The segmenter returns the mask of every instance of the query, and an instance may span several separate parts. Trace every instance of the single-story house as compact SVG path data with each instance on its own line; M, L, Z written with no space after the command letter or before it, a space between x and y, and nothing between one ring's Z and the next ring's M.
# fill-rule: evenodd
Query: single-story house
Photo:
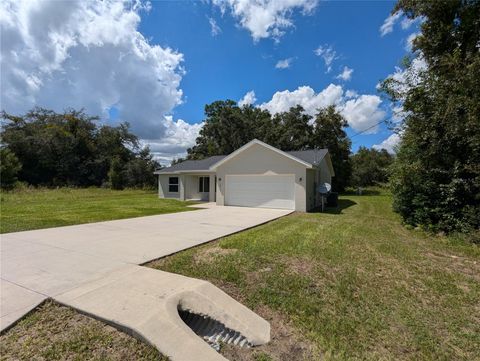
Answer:
M285 152L256 139L255 139L228 155L215 156L200 160L188 160L157 171L160 198L173 198L181 200L198 200L214 202L218 205L291 209L304 212L312 209L319 205L321 200L316 188L321 183L331 183L331 178L334 174L331 160L327 149L318 149Z

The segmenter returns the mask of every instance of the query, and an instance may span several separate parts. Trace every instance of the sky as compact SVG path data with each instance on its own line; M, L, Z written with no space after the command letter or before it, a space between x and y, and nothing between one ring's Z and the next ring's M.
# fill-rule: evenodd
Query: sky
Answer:
M149 145L156 158L164 164L184 155L187 148L193 146L204 119L204 105L217 100L230 99L266 109L275 114L298 104L302 105L307 113L314 114L316 109L334 104L348 122L347 134L352 138L352 152L360 146L384 148L392 153L399 138L385 123L390 120L398 121L402 113L377 88L380 81L393 74L401 72L399 66L403 57L409 54L411 41L419 32L419 23L405 18L401 13L391 14L395 2L381 1L256 0L170 1L71 1L7 0L0 3L1 45L1 109L14 114L23 114L35 105L60 111L70 107L85 109L90 115L100 115L102 123L114 125L127 120L144 145Z

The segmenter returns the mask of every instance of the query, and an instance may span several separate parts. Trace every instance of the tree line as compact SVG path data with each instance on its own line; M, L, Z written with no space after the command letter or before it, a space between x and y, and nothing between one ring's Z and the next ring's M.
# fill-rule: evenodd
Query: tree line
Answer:
M2 112L1 150L1 184L3 189L12 188L18 180L36 186L73 186L77 187L104 186L119 189L126 187L154 187L157 182L153 173L158 166L147 147L141 149L138 137L130 132L128 124L124 123L114 127L98 124L98 117L88 115L82 110L69 110L59 113L41 108L36 108L21 116L16 116Z
M148 147L141 148L137 137L129 131L128 124L121 124L115 127L98 124L99 117L89 116L83 111L70 110L60 113L36 107L25 115L15 116L2 112L2 146L0 150L1 162L1 184L3 189L13 188L17 181L36 186L74 186L78 187L101 186L119 189L126 187L155 187L156 181L153 171L161 166L153 159ZM292 107L289 111L272 116L269 112L252 106L239 107L233 100L213 102L205 107L206 119L195 146L188 150L188 159L200 159L214 155L229 154L251 140L257 138L283 150L300 150L316 148L328 148L336 174L333 185L335 190L342 191L348 186L366 186L387 182L387 170L393 158L388 152L361 147L357 154L351 155L351 143L344 129L348 124L333 106L319 110L314 118L306 114L301 106Z

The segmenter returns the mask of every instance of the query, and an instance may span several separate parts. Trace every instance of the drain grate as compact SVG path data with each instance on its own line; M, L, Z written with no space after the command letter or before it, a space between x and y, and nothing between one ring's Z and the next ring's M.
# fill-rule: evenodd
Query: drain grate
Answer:
M181 318L195 333L203 339L215 349L219 352L221 343L236 345L240 347L250 347L252 346L245 337L238 332L228 328L222 323L213 319L206 315L202 315L179 309L178 311Z

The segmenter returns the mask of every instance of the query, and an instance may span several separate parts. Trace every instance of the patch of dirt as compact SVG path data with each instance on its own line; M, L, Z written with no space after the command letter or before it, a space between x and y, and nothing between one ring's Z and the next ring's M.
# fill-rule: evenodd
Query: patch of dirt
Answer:
M442 264L443 268L448 271L456 273L460 273L472 278L480 282L480 262L475 260L464 257L451 254L444 253L438 252L426 252L425 255L430 259L437 262Z
M285 265L288 271L292 273L304 276L308 276L312 274L313 268L313 262L307 258L291 257L282 257L282 261Z
M199 250L193 257L194 263L210 263L214 261L218 257L234 254L239 250L233 249L222 248L217 245L213 245L215 246Z
M241 361L270 360L281 361L296 361L318 359L315 355L313 344L304 339L296 329L279 313L265 306L261 306L253 310L258 314L269 322L271 326L271 340L268 344L250 348L241 348L230 345L223 346L221 352L224 356L230 360Z

